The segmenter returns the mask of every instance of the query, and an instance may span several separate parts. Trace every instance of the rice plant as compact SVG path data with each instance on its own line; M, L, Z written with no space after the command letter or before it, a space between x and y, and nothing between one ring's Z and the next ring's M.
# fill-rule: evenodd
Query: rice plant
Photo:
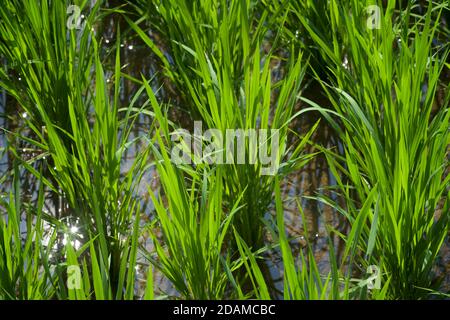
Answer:
M26 83L22 85L7 80L8 76L3 69L4 84L9 94L13 96L30 116L26 122L33 131L33 137L18 136L37 149L46 156L51 180L40 176L50 189L58 193L65 203L64 207L57 208L54 218L59 219L65 218L78 229L79 236L95 242L95 246L91 246L91 257L97 254L99 267L102 273L103 290L96 290L97 298L121 298L124 294L122 289L124 270L134 270L133 263L127 264L129 258L135 259L137 247L129 251L134 221L139 221L139 204L133 193L140 179L148 152L143 152L137 156L130 170L123 177L121 170L123 154L130 145L129 136L135 118L132 112L133 103L123 110L119 104L119 98L121 78L119 49L117 51L111 99L98 51L97 41L89 26L84 28L78 44L76 29L69 32L65 30L66 8L62 3L50 2L52 15L47 13L48 1L42 1L42 12L35 1L22 2L11 2L10 6L25 15L21 18L17 15L7 20L12 26L5 26L9 32L19 29L19 24L28 24L37 28L44 26L42 30L48 30L49 34L38 38L48 42L41 45L52 52L47 53L49 60L35 64L25 63L29 58L43 57L42 53L36 52L36 56L23 56L29 49L17 49L10 54L12 58L24 64L19 67ZM20 36L16 38L19 45L25 46L28 42L32 43L36 33L31 31L20 34L25 38L21 43ZM22 165L34 174L39 174L29 162L22 161ZM63 88L58 87L52 77L60 79L63 74ZM132 298L134 293L134 278L131 274L130 293ZM61 100L46 101L44 92L52 98L61 96ZM52 44L56 35L62 38L56 42L62 47L56 48ZM21 160L20 154L12 150L16 157ZM93 21L97 7L91 13ZM64 53L52 53L58 48ZM119 113L124 115L120 121ZM2 13L7 16L7 10ZM49 219L53 224L55 219ZM24 91L29 94L23 96Z
M365 227L358 231L362 236L357 245L362 251L365 265L374 263L382 267L385 273L391 277L388 296L392 298L420 298L428 294L422 289L433 287L432 268L448 230L448 192L449 178L447 174L449 134L448 84L444 103L435 111L440 80L449 52L448 45L442 46L433 45L444 4L438 5L429 4L426 14L422 17L413 17L411 4L397 16L394 9L396 1L389 1L382 15L380 30L360 27L364 20L363 3L355 0L344 4L331 3L328 8L334 34L344 39L346 50L345 62L339 47L331 47L320 33L311 28L298 11L297 16L311 34L328 65L334 89L323 84L333 107L344 119L341 127L333 121L335 127L344 143L345 151L342 158L329 159L341 190L347 201L348 220L353 225L361 219L367 221ZM351 185L340 180L338 170L349 177ZM362 218L360 207L371 207ZM431 19L436 14L438 19Z
M55 234L45 235L44 222L42 218L43 199L42 184L38 197L37 208L22 202L19 169L17 164L14 169L14 175L13 188L8 199L0 199L0 273L0 300L41 299L51 299L55 291L53 284L56 278L56 272L47 265L52 253L52 244L56 239ZM46 236L48 240L46 247L41 246ZM25 214L22 213L24 208Z
M264 233L262 219L270 203L275 174L286 174L295 167L300 167L311 157L302 153L306 140L294 146L286 146L290 121L301 113L295 114L294 109L307 63L300 52L291 52L287 60L287 75L281 79L272 79L271 66L277 58L270 52L266 54L262 53L264 38L267 32L268 11L259 12L251 1L239 1L221 2L207 1L196 3L182 0L158 4L154 9L159 13L159 19L153 21L160 22L154 27L171 40L169 53L163 52L138 25L144 18L140 19L135 23L128 19L131 26L162 61L169 78L173 80L180 92L186 92L183 102L187 102L194 120L202 120L207 129L217 129L225 136L228 129L279 130L279 147L275 150L269 150L276 166L271 173L265 174L261 162L254 165L229 165L225 158L220 158L220 163L227 162L224 168L224 200L231 208L242 194L243 207L235 218L234 224L239 233L250 246L257 248L263 246ZM252 152L249 138L243 143L247 156ZM273 146L273 139L269 136L266 142L267 146Z
M222 188L224 171L221 167L213 170L207 167L200 167L195 170L189 167L178 167L172 163L166 146L170 136L164 134L164 129L167 122L149 86L147 86L147 91L151 97L155 107L158 121L163 128L157 130L154 138L150 141L164 194L149 192L152 198L160 227L162 232L162 241L159 240L154 230L152 230L157 257L152 257L151 252L147 254L149 260L156 264L184 299L220 299L226 296L243 297L243 293L234 279L232 273L240 266L236 261L232 262L229 254L223 254L227 244L226 237L230 226L235 216L242 207L239 198L229 212L224 212ZM230 284L234 284L234 293L230 293Z
M326 0L131 1L4 0L0 9L0 140L0 300L58 299L63 300L206 299L283 299L287 300L416 299L448 296L435 273L448 236L450 195L448 167L450 81L448 2ZM311 196L302 187L311 183L303 171L320 156L326 158L331 179ZM317 202L317 219L322 237L310 237L309 213L304 208L304 199ZM317 141L317 134L331 127L336 135L327 146ZM321 120L299 125L308 112ZM324 205L338 222L321 216ZM128 67L137 63L138 75ZM138 48L143 56L129 55ZM335 238L345 241L336 246Z

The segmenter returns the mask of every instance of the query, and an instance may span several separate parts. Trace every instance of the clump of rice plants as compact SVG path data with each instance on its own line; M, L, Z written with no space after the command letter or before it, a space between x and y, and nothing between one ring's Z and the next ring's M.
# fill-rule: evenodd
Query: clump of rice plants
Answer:
M43 215L43 189L41 185L37 203L37 207L22 202L19 167L15 164L14 171L13 189L7 199L0 199L0 205L2 209L0 217L0 278L0 300L24 300L51 299L55 292L52 282L56 279L55 268L51 269L44 264L49 261L52 253L52 244L55 243L56 238L54 233L45 235ZM41 247L45 237L48 239L46 247ZM4 209L7 215L3 215ZM22 214L24 208L25 214Z
M0 300L126 300L279 299L292 300L421 299L446 296L435 273L449 231L450 199L448 155L450 135L449 3L445 2L332 0L300 1L203 0L134 1L4 0L0 8L0 179ZM313 165L318 157L327 162L330 178L317 189L304 171L318 169ZM304 209L304 200L317 202L317 235L310 236L309 212ZM317 134L331 128L335 135L326 146L318 141ZM322 121L298 124L308 112ZM324 208L339 221L320 216ZM318 195L303 192L309 184Z
M230 283L235 283L235 297L242 297L243 293L233 279L232 271L238 267L237 263L232 264L229 256L222 254L226 244L226 235L234 216L241 208L239 198L231 210L225 214L223 207L223 196L222 192L224 171L220 168L214 170L205 165L193 169L188 165L178 166L170 160L170 150L171 138L169 132L170 125L159 104L150 86L144 81L145 87L155 111L155 118L159 125L154 136L149 140L150 146L155 157L155 165L159 174L164 196L149 189L163 236L163 242L159 241L154 230L150 230L153 234L153 239L157 258L151 256L151 253L147 253L148 259L154 262L169 280L183 299L219 299L224 297Z
M419 298L427 295L423 288L433 288L432 268L447 233L449 225L448 196L449 177L446 171L448 167L449 121L449 87L447 83L444 103L436 109L440 78L445 70L449 51L448 45L434 45L444 5L434 5L430 3L424 16L414 16L412 4L398 14L395 10L395 1L388 1L387 8L382 12L380 29L360 28L364 17L364 5L357 0L328 6L334 34L344 39L346 64L340 47L333 46L298 13L298 17L313 38L327 63L334 88L323 85L333 106L343 119L340 125L332 121L343 142L345 150L342 158L329 158L342 193L347 200L347 212L349 221L353 225L362 219L367 221L366 226L356 232L362 235L358 244L362 251L365 265L378 264L390 278L388 296L392 298ZM340 179L338 171L343 172L349 179L349 184ZM359 208L368 206L372 209L364 213Z
M154 19L154 14L149 17L157 24L155 28L171 39L169 52L164 54L136 23L129 21L132 27L161 59L169 78L173 80L178 89L186 94L183 100L189 107L194 119L203 121L205 129L217 129L226 137L226 131L231 129L254 130L279 130L278 139L268 134L267 141L258 141L258 145L267 144L269 156L272 157L271 172L267 173L260 162L253 164L236 164L237 161L230 165L226 156L227 150L215 158L222 157L218 162L224 164L224 200L231 208L242 194L242 208L236 216L234 225L247 244L255 248L262 247L264 236L262 219L268 208L273 190L274 175L285 175L291 170L299 167L310 159L310 155L302 153L307 139L294 146L286 146L290 122L304 111L296 114L294 110L297 101L307 63L301 53L292 51L287 59L286 76L279 80L272 78L271 66L276 58L272 52L275 48L265 55L262 49L269 21L267 10L259 12L251 1L241 1L219 2L209 1L198 3L181 0L158 5L155 9L159 14L159 19ZM245 149L245 155L250 158L252 150L250 138L244 138L245 142L237 147ZM275 141L279 145L272 150ZM168 60L173 60L173 68ZM167 58L167 54L171 55L172 59Z
M62 218L75 223L80 237L95 243L90 248L92 260L96 254L100 268L101 276L102 290L96 290L96 298L122 298L124 293L122 289L124 273L129 269L135 271L131 261L137 248L129 249L132 238L133 221L139 221L139 204L133 193L141 177L148 153L144 151L135 158L130 170L123 177L121 170L123 155L130 144L129 137L134 118L132 102L127 108L120 109L119 100L121 78L119 49L116 54L113 93L111 97L99 55L97 40L89 27L85 29L77 41L76 29L67 31L65 25L67 7L61 3L42 1L43 12L39 13L40 9L35 1L17 2L11 1L2 12L5 17L1 26L7 31L3 34L15 41L19 47L8 53L11 61L18 61L24 84L11 81L3 69L2 80L8 93L15 98L28 115L26 123L32 130L33 136L16 135L43 153L48 169L48 176L42 176L35 168L36 158L26 162L13 147L11 151L26 169L40 178L50 190L58 193L65 205L56 209L56 214L47 221L55 226ZM48 35L33 30L21 32L21 37L14 38L13 32L20 30L19 24L24 24L47 31ZM30 48L25 49L26 43L32 43L36 36L45 43L36 42L36 46L43 46L31 52L31 56L24 56ZM38 50L48 49L48 60L31 64L26 59L35 59L45 54ZM134 278L132 275L129 290L128 296L134 297ZM6 20L9 6L19 12ZM94 20L99 3L92 11L88 24ZM54 78L63 83L63 88L58 87L58 82ZM52 46L55 40L61 47ZM25 12L36 14L19 16ZM5 53L10 47L2 46ZM49 101L45 98L58 99ZM123 114L122 121L118 114Z

